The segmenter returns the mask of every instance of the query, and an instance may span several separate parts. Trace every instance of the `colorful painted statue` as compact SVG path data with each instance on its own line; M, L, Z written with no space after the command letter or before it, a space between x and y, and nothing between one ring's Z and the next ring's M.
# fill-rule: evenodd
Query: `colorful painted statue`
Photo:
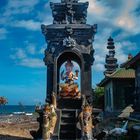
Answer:
M82 110L82 111L79 116L80 126L81 124L82 138L84 140L92 140L93 138L92 134L92 130L94 127L92 123L92 107L88 105L85 105Z
M76 70L74 75L73 70L73 68L74 66L72 62L70 61L72 60L67 60L66 64L65 65L66 72L64 74L64 71L61 72L61 80L65 81L65 83L61 84L60 85L60 96L64 98L80 98L81 95L78 88L78 84L73 82L75 81L73 80L78 80L78 75L79 71L77 70Z
M72 70L73 70L74 65L73 64L70 60L67 60L66 64L65 65L66 71L65 75L63 70L61 74L61 79L66 81L65 82L65 83L72 84L74 83L74 80L78 80L78 70L76 74L74 74Z
M43 140L50 140L52 135L53 135L57 120L57 115L55 110L56 108L56 101L54 93L52 96L52 100L53 100L52 104L46 104L44 108L43 117Z
M42 131L43 129L43 134L42 135L44 140L49 140L50 138L50 131L49 133L50 129L50 121L51 117L50 119L51 110L49 104L46 104L44 108L43 117L43 126Z

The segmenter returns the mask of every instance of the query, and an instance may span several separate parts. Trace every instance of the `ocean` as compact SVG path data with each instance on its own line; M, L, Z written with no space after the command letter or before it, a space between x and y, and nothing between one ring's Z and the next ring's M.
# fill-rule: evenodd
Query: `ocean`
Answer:
M5 106L0 106L0 114L11 114L16 112L20 112L31 113L35 112L35 106L27 106L13 105L3 105Z

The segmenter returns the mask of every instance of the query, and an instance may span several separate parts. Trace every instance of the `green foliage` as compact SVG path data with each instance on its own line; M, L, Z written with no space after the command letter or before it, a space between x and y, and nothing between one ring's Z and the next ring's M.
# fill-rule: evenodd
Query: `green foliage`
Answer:
M94 91L95 95L98 97L102 96L103 94L104 96L104 88L102 87L96 87Z
M93 106L98 108L102 108L103 110L104 100L104 88L102 87L96 87L94 91L93 89L93 100L94 98ZM103 101L102 102L102 100L103 100Z

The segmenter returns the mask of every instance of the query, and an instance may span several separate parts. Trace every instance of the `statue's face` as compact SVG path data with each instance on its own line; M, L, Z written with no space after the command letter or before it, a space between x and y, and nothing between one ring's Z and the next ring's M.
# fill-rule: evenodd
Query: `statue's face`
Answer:
M73 66L66 66L66 70L67 72L71 72L73 68Z
M71 61L67 61L66 65L65 63L66 72L71 72L73 69L73 63Z

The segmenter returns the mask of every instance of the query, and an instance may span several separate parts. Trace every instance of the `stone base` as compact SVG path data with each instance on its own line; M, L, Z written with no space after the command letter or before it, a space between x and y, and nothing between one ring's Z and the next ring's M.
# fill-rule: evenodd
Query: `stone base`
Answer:
M37 110L39 111L35 111L39 114L39 118L38 116L37 120L39 123L39 128L37 132L36 131L32 131L30 132L34 139L39 140L43 139L42 138L42 132L43 118L43 110Z
M38 116L37 120L39 123L39 129L36 131L32 131L30 132L34 139L37 140L44 140L42 139L43 129L43 108L42 110L38 110L37 113L39 113L39 118ZM56 140L58 140L59 127L60 119L60 110L56 110L57 115L57 119L58 119L56 123L56 127L55 128L54 133L51 139Z
M66 108L67 109L81 109L82 103L82 99L76 99L66 98L64 99L62 98L58 100L58 106L56 106L60 109Z

